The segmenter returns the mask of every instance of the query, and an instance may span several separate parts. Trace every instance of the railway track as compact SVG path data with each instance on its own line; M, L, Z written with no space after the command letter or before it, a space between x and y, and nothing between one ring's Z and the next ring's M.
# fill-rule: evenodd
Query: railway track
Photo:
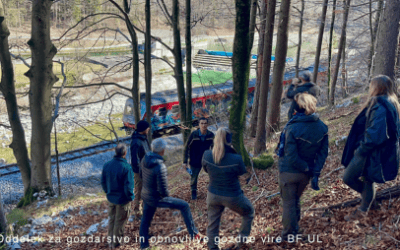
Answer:
M111 142L101 142L97 144L91 146L70 151L59 154L59 163L61 163L78 159L102 153L109 151L114 150L117 143L115 140ZM18 168L17 163L12 163L4 166L0 166L0 178L4 176L21 173ZM176 130L172 129L173 130L163 131L163 133L153 133L153 139L166 135L168 136L173 135L180 132L180 130ZM130 143L131 136L119 138L121 142L126 143ZM56 156L52 154L51 161L51 165L56 164Z
M84 148L82 148L59 154L59 163L70 161L90 156L97 154L106 152L114 149L117 143L115 140L111 142L103 142ZM8 165L0 166L0 178L9 175L16 174L20 172L18 168L17 163L9 164ZM130 141L131 137L127 135L127 137L120 138L120 142L126 143ZM51 164L56 164L56 156L52 154L51 160Z

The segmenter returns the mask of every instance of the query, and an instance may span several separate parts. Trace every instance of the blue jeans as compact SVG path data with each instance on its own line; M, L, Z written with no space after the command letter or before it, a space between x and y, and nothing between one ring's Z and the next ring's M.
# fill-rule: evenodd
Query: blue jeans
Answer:
M176 198L170 197L166 197L158 201L157 206L149 206L144 200L143 214L141 219L141 223L139 233L140 237L143 237L144 241L142 240L140 241L141 249L149 247L149 228L154 215L156 211L157 207L164 208L176 209L180 210L185 222L189 234L193 237L198 234L198 230L195 226L192 217L189 205L186 201Z

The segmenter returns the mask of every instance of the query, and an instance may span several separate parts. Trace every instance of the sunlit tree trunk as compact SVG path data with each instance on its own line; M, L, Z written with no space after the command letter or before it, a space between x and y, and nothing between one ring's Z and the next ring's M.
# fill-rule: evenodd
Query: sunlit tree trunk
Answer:
M333 39L334 26L335 22L336 12L336 0L333 0L332 18L331 22L330 31L329 43L328 48L328 62L327 85L328 83L327 90L327 99L329 99L330 88L331 74L332 55Z
M266 148L266 123L268 98L269 86L270 72L272 51L273 37L275 14L276 4L276 0L270 0L268 4L267 13L267 20L264 41L264 50L263 60L262 81L260 87L260 96L264 97L260 99L260 104L257 125L256 136L255 149L255 155L262 153Z
M333 107L335 100L335 91L338 75L340 64L343 48L344 50L346 34L347 23L351 0L346 0L345 9L343 20L343 24L340 41L339 40L339 45L337 59L334 71L333 78L330 85L329 101L329 105Z
M395 73L394 71L396 58L396 52L398 48L398 44L400 15L400 0L393 0L389 1L386 1L386 5L384 9L383 15L380 21L378 30L376 43L375 50L375 55L373 69L373 76L380 74L386 75L393 79L394 79Z
M31 118L32 122L31 153L31 186L35 191L44 190L52 193L51 164L51 147L52 113L53 108L51 98L51 90L54 84L58 79L53 72L53 58L57 51L56 47L52 44L50 36L50 28L51 6L54 1L48 0L34 0L32 4L32 15L31 38L28 43L31 50L32 62L31 67L25 74L30 80L30 93L29 97Z
M319 28L319 32L317 46L315 60L314 66L313 79L314 83L317 83L318 71L319 67L320 57L323 39L324 30L325 26L326 16L328 4L328 0L324 0L323 7L322 5L321 23Z
M31 176L31 172L24 130L20 118L18 108L14 81L15 83L14 72L11 57L9 50L8 36L10 35L6 22L4 14L4 10L2 2L0 0L0 58L2 74L1 75L0 90L4 97L6 102L7 112L13 136L12 142L9 147L13 149L14 155L17 161L18 166L21 173L22 180L24 187L24 194L30 186Z
M262 77L263 57L264 40L267 6L269 0L262 0L261 3L260 19L261 23L259 31L259 37L257 62L256 77L256 82L254 98L251 115L249 132L251 137L254 137L256 133L257 122L258 118L259 99L260 93L260 86Z
M301 0L301 1L300 20L298 38L298 45L297 52L296 63L295 67L296 71L295 75L297 79L299 75L299 67L301 54L302 38L303 20L304 11L305 5L304 0Z
M288 38L288 33L290 5L291 0L282 0L281 5L279 17L279 23L276 46L274 68L273 73L272 88L270 97L267 117L269 126L267 130L267 138L270 137L271 132L279 128L281 101L284 75L286 59Z

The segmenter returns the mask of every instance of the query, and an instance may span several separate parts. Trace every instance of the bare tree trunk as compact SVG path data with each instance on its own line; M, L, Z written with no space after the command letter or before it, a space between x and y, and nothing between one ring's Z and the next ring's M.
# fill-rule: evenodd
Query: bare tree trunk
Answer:
M316 53L314 66L313 79L314 83L317 83L318 71L319 67L320 57L323 39L325 23L326 19L326 15L327 11L328 3L329 0L324 0L323 6L322 8L321 23L319 29L319 33L318 37L317 48Z
M135 30L130 20L128 15L130 11L129 5L128 4L128 0L124 0L124 10L125 22L129 33L131 38L132 50L132 64L133 82L131 92L132 97L134 106L133 108L135 120L136 125L141 118L140 103L139 80L139 59L138 46L137 35ZM110 1L118 8L120 7L113 1Z
M235 27L235 35L234 39L232 63L233 81L232 103L230 113L229 127L233 134L233 147L241 154L246 165L249 166L250 161L249 160L248 154L245 148L243 138L243 133L245 126L245 118L249 76L250 65L249 34L250 12L250 0L236 0L235 3L236 14Z
M48 0L35 0L32 4L32 15L31 38L28 43L31 50L32 60L32 64L30 69L25 74L30 80L30 93L29 97L31 118L32 122L31 155L32 167L31 182L31 186L35 191L44 190L53 193L52 187L51 170L51 145L50 136L52 128L52 112L53 108L51 100L51 90L54 84L58 79L53 72L53 58L57 51L56 47L52 43L50 37L50 22L51 6L54 1Z
M378 26L382 11L383 7L383 0L379 0L378 5L378 9L376 15L375 22L373 25L372 16L373 15L372 8L372 0L370 0L369 7L370 14L369 18L371 42L370 47L370 53L368 63L368 74L370 77L371 73L372 64L372 60L374 53L375 45L375 41L378 28Z
M287 51L288 33L290 5L291 0L282 0L281 4L279 22L275 55L275 61L274 65L272 85L271 98L269 102L268 113L267 117L268 117L269 126L267 130L267 138L269 137L272 131L279 128L280 110L282 91L283 86L282 86L285 68L286 57Z
M251 0L251 4L250 21L249 28L250 32L249 37L249 42L250 58L251 56L251 51L253 47L254 38L255 32L256 23L257 7L257 0Z
M270 72L272 51L273 37L275 14L276 4L276 0L270 0L268 4L267 13L267 18L265 34L264 41L264 50L263 60L262 81L260 87L260 96L264 96L260 100L258 112L259 111L258 117L256 134L255 151L255 156L266 150L266 124L267 110L268 98L269 86Z
M344 44L344 45L342 53L342 68L341 72L342 78L342 95L344 99L347 95L347 90L346 71L346 37L345 35ZM343 0L345 1L347 0Z
M343 24L340 41L339 40L339 45L337 59L335 67L334 72L333 78L330 85L329 102L329 106L333 106L335 101L335 91L338 75L340 64L343 48L344 50L346 34L347 23L351 0L346 0L345 11L343 19Z
M396 50L398 49L398 45L400 14L400 0L392 0L387 2L381 19L379 25L375 49L375 55L373 69L373 76L380 74L386 75L393 79L394 79L395 74L394 70L396 58Z
M3 207L3 203L1 193L0 194L0 235L4 236L3 237L3 239L5 239L7 234L7 222L4 209ZM0 249L3 244L4 244L5 240L1 240L0 243ZM0 4L1 6L1 2Z
M137 35L135 30L130 20L128 15L130 11L130 7L128 3L128 0L124 0L123 5L124 3L124 10L113 0L108 1L113 4L124 16L126 25L131 38L132 52L132 64L133 82L131 92L132 97L134 106L133 108L135 120L135 124L140 120L141 116L140 112L139 77L139 63L138 46Z
M300 20L298 38L298 46L297 53L295 69L296 71L295 75L297 79L299 75L299 68L301 52L302 40L303 19L305 5L304 0L301 0L301 1Z
M152 78L151 55L151 17L150 0L146 0L145 7L146 30L145 37L145 46L144 53L145 59L144 57L145 63L145 73L146 95L146 114L147 114L146 118L148 123L151 124L152 113L151 108L151 92ZM152 138L152 134L151 130L150 130L147 136L150 144Z
M10 146L13 150L14 155L17 161L18 166L21 173L23 185L24 185L24 194L30 187L31 172L24 130L20 119L15 91L13 66L9 49L8 37L10 33L8 29L4 15L3 3L0 0L0 58L2 73L1 75L0 90L6 100L7 112L13 136L12 142Z
M332 17L330 29L329 45L328 50L328 64L327 83L327 99L329 99L330 88L331 70L332 53L333 39L334 26L336 13L336 0L334 0L333 3Z
M186 0L186 21L185 25L186 25L185 29L186 37L185 35L186 51L186 115L187 123L184 125L189 128L186 132L186 137L188 137L191 130L190 130L192 126L192 60L192 56L191 33L191 0Z
M180 120L182 124L186 125L186 110L185 95L184 82L182 66L182 62L181 41L180 37L179 14L179 5L178 0L172 0L172 24L173 28L174 46L173 50L174 52L175 65L174 70L175 75L174 76L176 80L178 93L178 97L180 110ZM184 130L182 131L184 142L186 142L188 138L188 133Z
M268 0L262 0L261 3L261 9L260 14L261 26L259 34L258 52L257 61L257 72L255 91L250 122L250 127L249 129L251 138L252 137L254 137L256 133L257 122L258 118L258 114L260 90L260 85L262 77L263 59L264 38L265 30L266 16L267 10Z

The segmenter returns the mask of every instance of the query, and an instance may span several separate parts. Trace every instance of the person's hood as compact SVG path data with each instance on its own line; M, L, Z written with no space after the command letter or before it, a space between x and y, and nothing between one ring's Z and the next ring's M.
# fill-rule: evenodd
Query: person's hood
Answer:
M400 131L398 131L399 122L398 121L398 115L395 106L389 101L387 96L385 95L383 96L378 96L377 98L377 102L386 108L388 116L387 115L387 120L388 128L393 131L396 135L396 137L400 137L399 136Z
M319 120L319 115L315 113L314 113L310 115L296 115L292 118L292 120L293 118L292 123L299 122L314 122Z
M144 164L144 168L145 167L150 169L155 167L163 163L164 161L163 157L156 153L152 152L147 152L144 158L146 164Z
M132 139L138 139L143 140L143 141L147 139L147 136L145 134L141 134L136 131L134 131L134 133L132 135Z
M299 86L304 86L311 87L315 86L315 83L311 82L306 82L304 83L296 85Z

